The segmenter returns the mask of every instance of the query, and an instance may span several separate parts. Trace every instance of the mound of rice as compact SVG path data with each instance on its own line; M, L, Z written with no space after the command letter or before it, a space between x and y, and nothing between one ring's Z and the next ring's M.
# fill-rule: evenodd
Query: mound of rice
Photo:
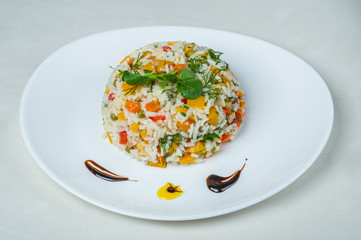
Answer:
M219 150L221 143L233 139L243 119L245 103L242 99L244 95L227 63L220 59L222 53L193 43L178 41L176 42L161 42L150 44L135 51L123 59L110 76L103 99L102 110L105 131L104 136L108 138L110 143L127 152L134 158L147 162L149 166L166 167L167 163L187 164L201 161L213 155Z

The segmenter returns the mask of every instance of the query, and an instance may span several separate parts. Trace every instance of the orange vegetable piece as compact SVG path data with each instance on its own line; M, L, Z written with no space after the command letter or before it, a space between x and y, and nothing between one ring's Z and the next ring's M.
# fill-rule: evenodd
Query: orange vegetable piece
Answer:
M155 68L152 62L148 62L148 63L141 67L141 69L145 70L149 70L155 72Z
M193 163L195 162L193 156L192 158L191 154L186 154L179 159L179 163L184 165L186 164Z
M190 107L201 109L204 109L205 101L205 96L199 96L198 98L194 99L188 99L187 101L187 105Z
M239 109L236 111L236 118L243 119L244 115L244 109L240 107L241 108L237 108Z
M128 65L131 66L132 66L134 59L135 58L130 58L128 62Z
M122 89L123 91L128 91L126 90L131 89L135 87L135 86L127 84L128 83L124 82L122 84ZM138 88L137 86L134 92L132 91L133 92L128 94L134 95L135 93L138 89ZM126 93L128 92L124 92Z
M163 69L161 70L165 69L165 65L168 64L168 66L170 66L174 64L174 62L166 60L157 60L158 70Z
M177 69L178 73L181 69L186 68L187 68L187 66L183 64L177 64L179 65L175 65L175 69Z
M225 134L221 136L221 142L225 142L229 140L232 135L231 134L230 132L229 134Z
M245 108L245 102L244 101L240 101L240 108Z
M241 123L239 120L235 119L232 123L233 124L234 123L238 126L236 127L240 127Z
M188 148L187 151L187 152L191 153L200 154L205 153L205 146L204 142L200 141L196 142L194 146Z
M218 123L219 119L219 115L215 107L211 107L209 111L209 114L207 116L209 120L206 122L214 126L216 126Z
M222 108L223 110L227 117L228 116L231 114L231 110L228 108L224 107Z
M157 112L161 110L161 105L159 101L157 99L156 101L152 101L147 103L145 106L145 108L148 110L146 111L153 112Z
M159 120L164 120L167 118L163 115L158 115L160 116L148 117L151 119L155 122L157 122Z
M187 132L189 130L192 123L193 122L189 119L188 119L182 123L181 122L177 122L176 127L177 125L177 128L185 132Z
M132 113L136 113L141 109L141 105L138 103L131 100L129 101L125 104L125 108L130 112Z

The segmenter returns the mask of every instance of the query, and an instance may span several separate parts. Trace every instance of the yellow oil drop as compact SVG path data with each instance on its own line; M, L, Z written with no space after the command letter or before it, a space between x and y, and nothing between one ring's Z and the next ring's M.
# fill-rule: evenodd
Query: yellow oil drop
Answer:
M157 192L158 197L164 200L171 200L176 198L183 194L184 190L183 192L179 187L180 186L176 186L171 183L167 182L164 186L160 188Z

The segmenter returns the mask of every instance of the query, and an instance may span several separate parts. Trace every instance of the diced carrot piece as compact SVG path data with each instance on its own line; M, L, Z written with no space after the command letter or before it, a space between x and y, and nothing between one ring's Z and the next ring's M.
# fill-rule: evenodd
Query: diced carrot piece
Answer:
M135 58L130 58L128 62L128 65L131 66L132 66L134 59Z
M159 101L157 100L158 101L154 101L148 102L145 106L145 108L148 110L146 111L153 112L157 112L161 110L161 105Z
M194 162L194 157L191 156L191 154L186 154L179 159L179 163L184 165L185 164L194 163L195 161Z
M229 116L231 114L231 110L228 108L224 107L222 108L226 115L227 116Z
M229 134L225 134L221 136L221 142L225 142L229 140L232 135L231 134L230 132Z
M158 115L160 116L148 117L151 119L155 122L157 122L159 120L164 120L167 118L163 115Z
M176 68L178 72L182 69L187 68L187 66L183 64L179 64L175 66L175 70Z
M138 103L131 100L129 101L125 104L125 107L129 112L134 113L138 112L141 108L141 105Z
M240 127L241 123L239 120L235 119L232 123L233 124L234 123L238 126L236 127Z
M240 107L241 108L237 108L239 109L236 111L236 118L243 119L244 115L244 109Z

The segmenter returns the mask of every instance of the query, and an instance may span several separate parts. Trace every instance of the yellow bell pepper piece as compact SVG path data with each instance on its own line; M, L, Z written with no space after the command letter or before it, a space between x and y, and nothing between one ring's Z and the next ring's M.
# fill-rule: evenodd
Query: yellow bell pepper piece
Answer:
M109 87L107 85L105 92L106 95L108 95L110 91Z
M186 164L193 163L195 162L193 156L192 158L191 154L186 154L179 159L179 163L184 165Z
M130 125L130 129L133 133L134 132L138 131L139 127L139 124L138 123L134 123Z
M219 69L215 67L211 67L210 70L220 77L222 78L223 83L228 83L230 86L231 84L230 80L226 77L222 75L221 74Z
M168 152L171 154L174 153L177 148L178 148L178 144L177 144L173 142L169 149L168 148Z
M183 123L179 122L177 122L176 126L178 126L176 127L182 131L187 132L189 131L187 130L189 130L192 123L192 121L188 119L189 120L184 121Z
M157 64L159 69L165 69L165 65L167 64L169 66L173 64L174 64L174 62L166 60L157 60Z
M177 107L176 110L177 112L186 114L188 110L187 108L183 107Z
M193 49L195 45L194 43L190 43L192 44L188 44L186 45L184 50L186 55L188 56L186 57L189 57L194 54L194 50Z
M127 84L128 83L124 82L122 84L122 90L125 91L134 87L135 87L135 86ZM137 90L131 93L128 93L134 95L136 91L137 92L138 91L138 87L135 89Z
M122 121L127 120L125 117L124 112L122 112L117 115L118 116L118 120L124 120Z
M147 134L147 130L140 130L140 135L142 138L143 139L148 136Z
M187 152L198 154L206 153L205 152L205 146L204 142L200 141L199 141L195 143L195 145L187 149Z
M211 125L216 126L218 122L219 118L219 116L218 112L217 112L215 107L211 107L213 108L210 108L209 113L207 116L209 120L207 122Z
M152 62L149 62L140 68L143 70L149 70L155 72L155 68Z
M190 107L192 107L196 109L204 109L205 101L205 96L200 96L196 99L188 99L187 101L187 105Z
M166 162L164 157L163 156L159 156L158 159L159 161L156 163L149 161L147 164L147 165L155 167L166 168L167 166L167 162Z

